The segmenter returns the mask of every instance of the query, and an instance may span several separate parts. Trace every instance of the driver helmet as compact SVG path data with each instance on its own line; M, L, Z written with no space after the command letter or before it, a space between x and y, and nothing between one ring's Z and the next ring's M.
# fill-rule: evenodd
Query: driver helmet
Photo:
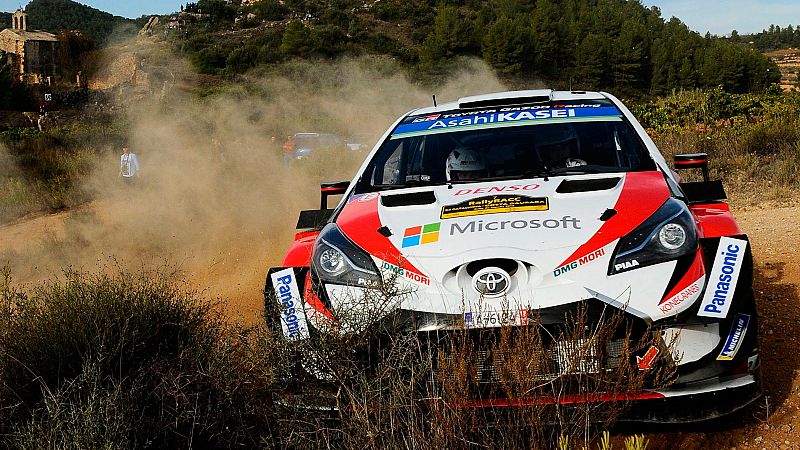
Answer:
M446 177L447 181L469 180L478 179L485 176L486 166L483 157L476 151L467 147L459 146L454 149L449 155L446 162Z
M580 153L579 140L575 127L569 124L554 124L542 126L538 131L536 137L537 144L540 155L544 161L564 161L576 156Z

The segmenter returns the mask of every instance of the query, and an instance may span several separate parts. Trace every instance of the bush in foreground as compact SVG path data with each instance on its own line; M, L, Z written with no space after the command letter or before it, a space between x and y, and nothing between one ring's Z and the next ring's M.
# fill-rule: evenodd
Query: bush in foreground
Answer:
M258 361L266 352L252 353L253 344L244 345L245 337L225 326L208 304L176 286L168 277L155 274L92 275L68 270L63 281L51 282L26 295L11 288L7 270L1 293L2 306L0 330L0 425L5 447L30 448L209 448L254 447L269 440L271 401L269 363Z
M591 398L596 390L620 394L652 385L669 384L670 371L645 377L629 364L631 352L649 344L649 330L638 330L636 340L620 315L601 316L596 328L587 326L587 310L566 317L567 326L557 330L543 326L534 316L527 327L503 327L466 339L469 330L455 330L450 339L434 342L385 321L369 316L376 304L343 315L341 325L352 319L351 332L327 333L314 342L285 342L261 327L244 331L223 321L210 304L178 285L171 276L159 272L95 274L67 270L61 280L49 282L24 293L11 287L9 269L0 272L0 439L4 448L84 449L89 448L468 448L475 445L490 448L558 448L574 448L567 443L589 444L598 431L593 422L611 426L626 404L591 402L573 407L533 404L496 414L484 410L457 406L499 396L512 401L534 395L559 401L565 395ZM600 357L617 361L613 370L587 377L581 374ZM554 336L576 344L556 360L547 341ZM484 383L485 368L494 367L490 386ZM614 340L631 343L618 348L606 345Z

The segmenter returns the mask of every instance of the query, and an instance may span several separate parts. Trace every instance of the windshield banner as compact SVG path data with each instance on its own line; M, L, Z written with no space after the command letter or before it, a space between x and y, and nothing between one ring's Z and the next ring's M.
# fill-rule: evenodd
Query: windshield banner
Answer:
M568 107L547 109L484 113L465 117L442 118L435 115L426 117L421 121L417 119L413 122L399 125L392 135L392 139L402 138L412 136L471 129L508 127L528 125L538 122L567 122L595 120L599 118L607 120L611 117L618 117L622 114L616 107L599 105L592 107Z

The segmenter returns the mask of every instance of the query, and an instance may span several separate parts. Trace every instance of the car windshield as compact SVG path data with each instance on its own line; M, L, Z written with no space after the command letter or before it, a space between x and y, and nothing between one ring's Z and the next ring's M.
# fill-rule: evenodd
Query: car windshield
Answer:
M513 111L489 110L467 112L459 111L406 118L382 145L365 171L357 190L363 192L414 186L550 176L557 175L655 170L655 164L636 133L614 105L606 100L580 103L515 107Z

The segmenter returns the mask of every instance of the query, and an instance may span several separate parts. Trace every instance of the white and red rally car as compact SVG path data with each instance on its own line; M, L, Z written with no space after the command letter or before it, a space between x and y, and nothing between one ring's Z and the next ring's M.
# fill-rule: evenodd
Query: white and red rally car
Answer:
M411 322L422 338L446 329L484 330L504 326L525 326L532 313L544 317L578 305L619 310L641 329L652 330L670 345L652 348L636 356L639 367L646 370L660 350L676 368L677 378L672 385L625 394L625 398L638 400L630 419L646 421L696 421L720 416L744 407L760 396L756 309L752 287L752 259L748 243L729 211L720 181L709 181L705 154L676 155L675 169L702 168L703 181L682 183L634 116L618 99L606 93L533 90L470 96L451 103L410 111L388 129L351 182L323 184L321 210L301 212L296 238L281 267L269 270L264 296L287 340L305 340L330 329L338 315L390 279L399 294L389 310L415 318ZM524 398L513 402L491 401L468 406L510 406L524 404ZM327 209L328 195L344 194L336 209ZM661 407L685 401L691 408Z

